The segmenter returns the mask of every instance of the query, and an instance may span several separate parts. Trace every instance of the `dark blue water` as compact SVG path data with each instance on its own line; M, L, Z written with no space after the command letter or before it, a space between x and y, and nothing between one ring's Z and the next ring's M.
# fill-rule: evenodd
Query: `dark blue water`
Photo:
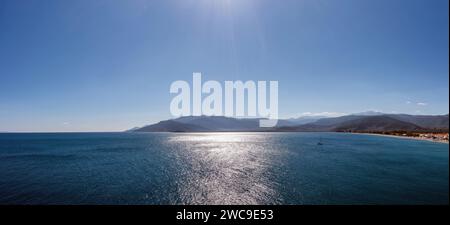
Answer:
M65 134L0 134L0 204L449 204L449 145L445 144L386 137L332 133L202 133L195 134L169 133L69 133ZM316 145L321 137L324 145Z

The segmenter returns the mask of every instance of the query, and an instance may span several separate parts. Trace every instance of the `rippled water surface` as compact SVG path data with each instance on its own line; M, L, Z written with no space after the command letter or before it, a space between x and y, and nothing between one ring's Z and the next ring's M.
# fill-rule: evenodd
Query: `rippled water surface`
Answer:
M0 134L0 204L448 204L449 200L449 146L445 144L377 136L330 133L99 133L65 133L61 134ZM325 145L316 145L320 138Z

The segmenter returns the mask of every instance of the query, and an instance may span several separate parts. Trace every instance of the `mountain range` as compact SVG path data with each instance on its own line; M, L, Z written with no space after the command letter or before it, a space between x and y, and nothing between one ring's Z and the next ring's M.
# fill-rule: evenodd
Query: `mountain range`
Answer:
M259 128L259 118L245 119L217 116L190 116L161 121L155 124L145 126L138 128L133 128L128 132L239 132L264 131L281 132L285 131L300 132L377 132L400 131L407 131L428 132L433 131L448 132L449 128L449 115L419 115L397 114L367 113L360 113L343 116L329 118L317 117L313 117L279 120L277 126L272 128Z

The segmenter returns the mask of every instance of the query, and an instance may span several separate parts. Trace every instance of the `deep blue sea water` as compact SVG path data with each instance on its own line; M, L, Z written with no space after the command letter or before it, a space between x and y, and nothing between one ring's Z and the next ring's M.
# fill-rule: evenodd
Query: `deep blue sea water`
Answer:
M0 134L0 204L449 204L449 144L367 135L332 133L69 133L23 134ZM320 138L325 145L316 145Z

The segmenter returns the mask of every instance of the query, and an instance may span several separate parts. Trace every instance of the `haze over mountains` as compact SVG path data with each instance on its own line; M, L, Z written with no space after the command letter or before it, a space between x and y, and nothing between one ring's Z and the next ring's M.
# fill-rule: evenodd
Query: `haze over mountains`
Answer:
M158 123L138 128L134 128L129 132L234 132L268 131L281 132L285 131L306 132L324 132L328 131L339 132L375 132L398 131L435 131L448 132L449 128L449 115L418 115L396 114L368 113L359 113L338 117L328 118L318 117L309 117L283 120L279 120L277 126L273 128L259 128L259 118L246 119L242 119L219 116L192 116L182 117L175 119L162 121Z

